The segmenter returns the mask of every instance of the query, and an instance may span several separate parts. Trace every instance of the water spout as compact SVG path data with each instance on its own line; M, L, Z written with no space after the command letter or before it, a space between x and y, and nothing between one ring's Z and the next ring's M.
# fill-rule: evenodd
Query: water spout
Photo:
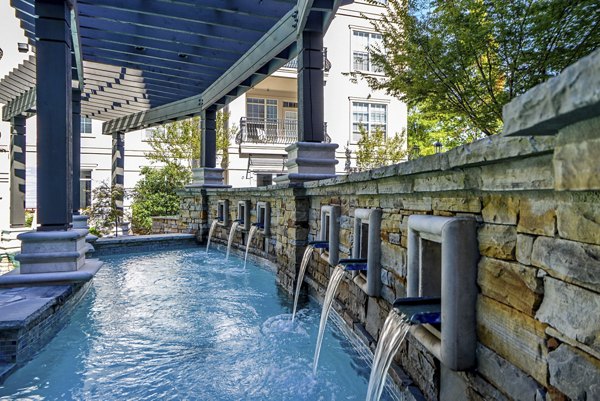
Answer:
M226 257L226 261L227 259L228 261L231 248L235 234L236 231L239 224L239 221L234 221L232 224L229 235L227 248Z
M344 274L344 269L342 265L337 265L332 274L328 285L323 303L323 307L321 315L319 330L316 347L315 350L313 368L313 374L316 374L325 328L330 311L340 282Z
M366 271L368 266L367 259L365 258L350 258L346 259L341 259L338 263L344 267L344 270L349 271Z
M312 254L313 249L314 249L313 245L308 245L304 253L301 263L296 285L294 299L292 318L292 322L294 321L297 308L298 301L301 287L304 277L307 266Z
M394 356L398 351L404 340L410 328L410 323L395 312L391 311L386 320L382 329L379 342L373 359L373 363L367 391L366 401L379 401L384 388L386 375Z
M312 246L315 249L322 249L329 250L329 241L327 240L317 240L313 241L309 241L309 243L308 244Z
M219 221L218 219L214 219L212 223L209 231L206 248L206 253L208 253L212 236L213 236L214 232Z
M258 229L258 226L254 225L250 229L246 245L245 255L244 264L244 268L246 268L247 260L250 246L254 235Z
M404 340L411 326L423 324L441 324L441 299L432 297L414 297L410 298L401 298L396 300L383 326L373 360L373 364L368 386L366 401L379 401L385 384L386 375L394 356L398 351Z

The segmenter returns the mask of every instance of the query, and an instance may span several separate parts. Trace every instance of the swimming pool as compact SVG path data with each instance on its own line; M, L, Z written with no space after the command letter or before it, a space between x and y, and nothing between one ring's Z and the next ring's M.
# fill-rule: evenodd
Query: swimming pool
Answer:
M202 249L189 249L122 255L107 257L90 290L67 325L33 360L10 376L0 388L0 400L26 399L43 400L67 399L86 400L262 400L364 400L370 371L369 352L343 325L339 317L330 318L317 375L312 376L312 361L321 308L314 300L305 301L294 324L290 324L292 298L276 285L274 273L250 261L244 270L242 261L236 256L225 262L223 252L211 251L207 256ZM387 389L382 400L398 400L398 394Z

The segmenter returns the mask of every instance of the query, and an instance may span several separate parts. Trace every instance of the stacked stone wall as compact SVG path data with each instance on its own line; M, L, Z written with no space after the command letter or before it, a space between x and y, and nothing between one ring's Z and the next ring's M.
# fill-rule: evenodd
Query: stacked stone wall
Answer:
M341 206L339 257L348 257L353 247L352 236L355 210L359 208L381 208L383 213L381 228L381 297L367 297L348 275L341 284L334 306L350 327L371 347L375 347L384 321L394 300L406 296L408 216L419 214L442 216L470 216L478 222L477 239L480 255L477 280L477 368L467 372L453 372L440 363L415 337L410 336L394 360L408 376L395 376L406 386L416 386L426 400L511 400L552 401L600 399L600 190L600 117L588 111L600 108L600 99L596 92L579 92L579 97L569 97L564 85L543 85L533 100L526 96L520 108L511 103L509 110L518 109L529 121L516 123L506 116L507 133L528 132L538 127L556 135L545 136L498 137L479 141L447 152L396 165L302 185L220 190L187 189L183 194L180 228L198 231L200 238L205 237L209 221L216 217L218 200L230 200L230 221L234 219L238 200L251 200L254 223L256 201L271 201L271 238L257 237L250 251L277 263L279 282L291 292L302 254L309 240L317 239L320 231L320 209L328 204ZM308 292L322 299L332 271L322 251L315 249L305 280ZM568 72L564 74L575 89L580 88L582 75ZM230 227L219 227L215 241L226 242ZM598 64L587 60L584 68L593 68L592 81L598 82ZM235 242L241 249L246 233L239 231ZM548 106L556 109L551 117L546 116ZM600 60L599 51L591 60Z

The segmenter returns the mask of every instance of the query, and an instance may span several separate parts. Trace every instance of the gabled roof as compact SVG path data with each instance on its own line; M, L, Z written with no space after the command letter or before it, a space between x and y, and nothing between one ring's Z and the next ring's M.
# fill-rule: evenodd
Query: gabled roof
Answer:
M315 25L327 27L339 4L338 0L79 0L74 5L72 17L75 78L83 77L82 115L109 122L105 126L105 133L130 130L196 114L212 105L223 106L297 55L296 40L301 29ZM3 79L0 85L0 102L7 104L13 112L21 111L36 96L30 92L35 85L35 57L32 57ZM10 0L31 45L36 46L34 0ZM5 110L3 119L10 114Z

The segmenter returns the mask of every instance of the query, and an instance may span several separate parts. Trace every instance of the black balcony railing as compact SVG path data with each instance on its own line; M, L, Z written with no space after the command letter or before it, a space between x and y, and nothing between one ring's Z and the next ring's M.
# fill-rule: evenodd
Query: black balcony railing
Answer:
M323 69L326 73L330 70L332 65L330 61L327 57L327 48L323 48ZM298 66L298 62L297 57L295 57L283 66L283 68L296 69L297 71Z
M236 136L235 142L239 145L246 143L255 144L262 144L287 145L298 141L298 124L297 120L289 119L263 119L242 117L240 120L240 130ZM327 133L327 123L324 123L325 142L329 143L331 140Z

